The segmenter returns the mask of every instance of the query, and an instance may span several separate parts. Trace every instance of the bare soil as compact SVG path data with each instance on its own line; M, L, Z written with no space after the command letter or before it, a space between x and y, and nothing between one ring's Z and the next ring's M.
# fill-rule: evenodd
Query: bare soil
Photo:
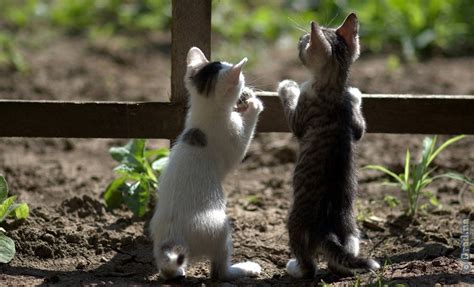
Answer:
M126 209L111 212L105 209L101 194L114 176L112 169L116 165L107 153L109 147L126 143L124 139L37 139L1 138L0 143L0 173L5 175L12 193L31 206L31 216L23 222L9 221L3 226L16 243L17 255L9 264L0 265L0 285L69 285L152 284L165 283L156 275L147 228L150 213L144 218L136 218ZM458 285L474 284L474 275L461 273L460 248L460 220L474 211L474 195L464 184L449 180L436 181L430 188L442 204L442 208L427 207L413 222L404 217L400 206L391 210L383 201L384 195L393 195L405 200L405 196L395 187L380 185L387 178L375 172L361 170L357 208L362 236L361 253L375 257L385 267L376 274L362 274L356 277L340 278L328 272L323 262L318 277L313 280L296 280L285 274L284 267L290 256L287 245L286 218L291 200L291 176L297 149L296 143L290 134L258 134L253 142L245 160L224 182L228 198L228 212L233 222L234 261L253 260L263 266L263 273L257 279L242 279L231 284L313 285L323 282L339 285L394 283L404 283L411 286ZM29 73L21 74L6 70L0 71L0 99L106 100L160 100L168 97L170 68L169 35L157 35L132 48L124 48L113 41L92 44L86 39L59 37L39 46L28 47L23 50L29 63ZM474 94L473 74L474 58L433 59L425 62L404 65L394 71L388 70L386 57L363 57L354 65L352 83L367 93ZM402 162L407 146L418 151L424 136L368 134L359 145L358 165L381 164L402 172ZM295 51L272 48L256 62L247 74L247 81L259 88L272 90L283 78L304 79L304 72L297 61ZM474 176L474 137L470 136L453 146L436 159L437 172L452 170ZM166 283L177 284L209 284L220 283L209 279L209 270L205 263L191 265L185 280ZM150 140L151 146L167 146L167 141Z

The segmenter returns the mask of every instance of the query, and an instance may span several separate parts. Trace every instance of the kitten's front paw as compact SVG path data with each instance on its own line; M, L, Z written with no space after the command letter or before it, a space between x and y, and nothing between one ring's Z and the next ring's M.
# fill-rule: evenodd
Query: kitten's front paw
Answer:
M291 97L299 95L299 86L295 81L291 80L284 80L279 83L277 90L278 94L282 99L286 99L289 97Z
M256 97L251 97L253 98L249 98L246 102L247 106L247 108L246 112L252 114L260 114L263 110L264 108L262 102Z
M357 88L353 87L349 87L348 90L347 90L351 97L351 99L355 106L360 107L362 100L362 95L361 91Z

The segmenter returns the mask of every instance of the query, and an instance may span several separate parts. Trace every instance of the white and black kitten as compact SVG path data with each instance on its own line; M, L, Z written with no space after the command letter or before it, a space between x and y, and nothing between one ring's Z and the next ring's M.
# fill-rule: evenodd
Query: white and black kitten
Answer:
M233 280L245 276L257 276L261 270L259 264L248 262L231 265L232 248L231 229L226 212L226 202L221 183L227 175L243 158L253 135L259 114L263 109L262 103L254 95L251 90L245 92L252 95L246 101L246 105L237 105L245 84L244 77L241 71L246 59L234 65L224 62L209 62L199 48L190 48L187 57L187 70L184 83L190 95L190 104L184 130L171 150L168 164L160 179L157 204L150 226L156 263L162 277L167 279L184 276L186 265L190 259L208 258L211 262L211 277L222 280Z

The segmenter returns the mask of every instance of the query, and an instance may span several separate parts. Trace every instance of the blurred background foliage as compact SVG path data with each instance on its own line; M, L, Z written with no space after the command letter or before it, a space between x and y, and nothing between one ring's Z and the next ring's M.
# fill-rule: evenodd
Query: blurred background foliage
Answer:
M411 61L437 55L460 55L472 53L474 45L474 7L471 0L381 0L277 0L273 1L257 0L213 0L213 38L219 40L218 54L228 53L232 54L232 48L239 50L260 50L267 45L278 43L285 39L291 39L290 43L296 43L296 39L309 27L309 21L314 20L324 26L334 26L340 24L349 11L357 12L361 25L360 33L365 53L388 53L405 60ZM57 33L86 36L91 40L117 36L142 37L148 33L159 31L169 31L171 23L171 1L161 0L0 0L0 65L9 65L19 71L27 71L27 66L17 48L23 44L17 39L23 30L29 33L46 33L51 30Z

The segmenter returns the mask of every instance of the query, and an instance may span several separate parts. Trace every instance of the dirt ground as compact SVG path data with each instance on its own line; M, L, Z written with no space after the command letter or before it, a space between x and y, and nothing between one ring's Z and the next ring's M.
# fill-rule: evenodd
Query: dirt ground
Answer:
M125 139L36 139L0 138L0 173L5 175L12 193L31 206L31 216L24 222L7 222L4 227L16 243L17 255L9 264L0 265L0 285L63 285L152 284L163 283L156 273L151 252L151 244L147 234L147 223L150 215L143 219L134 218L128 210L106 211L101 194L114 176L112 169L115 165L107 151L111 146L127 143ZM313 285L324 282L340 286L359 284L402 283L412 286L454 285L474 284L474 274L461 274L460 251L460 219L474 211L474 195L463 184L449 180L436 181L430 188L442 204L442 208L426 208L411 225L402 214L400 207L391 209L383 201L385 194L405 198L397 188L380 185L386 178L375 172L361 170L357 212L362 235L361 253L375 257L384 267L376 274L362 274L356 277L340 278L328 272L323 262L318 277L313 280L295 280L285 274L284 268L289 256L285 223L291 199L291 177L297 146L291 134L258 134L253 142L245 160L224 184L228 197L228 211L233 223L234 261L253 260L263 267L263 273L256 279L243 279L231 284L288 285ZM30 66L27 74L13 73L7 70L0 71L0 99L104 100L122 100L133 101L165 99L169 94L169 37L157 35L133 49L123 49L113 41L92 44L84 39L58 37L40 46L31 46L23 49ZM351 83L367 93L468 94L474 94L473 74L474 58L439 58L403 66L393 72L388 69L386 57L364 56L354 65ZM358 165L382 164L398 171L402 171L402 160L407 147L418 150L424 136L367 134L359 146ZM296 51L273 48L255 62L247 74L247 82L259 88L273 90L278 81L285 78L304 79L304 73L296 59ZM470 136L450 148L436 159L437 172L452 170L474 176L474 137ZM209 271L205 263L191 265L185 280L166 283L177 284L210 284L219 283L208 279ZM152 146L165 146L168 141L150 140Z

